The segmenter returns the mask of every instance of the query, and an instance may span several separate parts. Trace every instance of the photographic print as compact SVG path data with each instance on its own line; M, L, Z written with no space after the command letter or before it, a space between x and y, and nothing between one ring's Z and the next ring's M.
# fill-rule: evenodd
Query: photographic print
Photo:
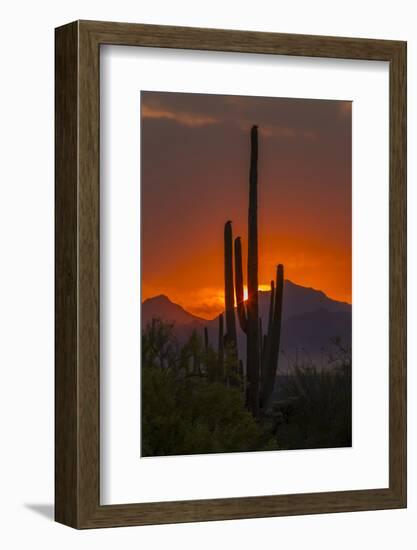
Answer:
M141 457L216 453L347 447L352 445L352 184L352 103L348 101L141 91L141 327Z
M55 521L79 529L394 509L407 507L406 292L407 43L400 41L78 20L55 29Z

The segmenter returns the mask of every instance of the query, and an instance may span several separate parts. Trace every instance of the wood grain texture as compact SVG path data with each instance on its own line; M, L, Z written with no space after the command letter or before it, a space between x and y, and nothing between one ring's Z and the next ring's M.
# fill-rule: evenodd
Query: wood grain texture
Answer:
M78 49L77 45L78 35L77 23L66 26L65 32L56 32L55 73L55 206L55 516L56 520L69 525L77 525L78 487L78 471L77 450L79 443L77 425L78 398L77 383L78 379L77 366L78 345L77 334L77 189L78 176L77 169L78 130L77 126L78 78Z
M406 375L407 353L406 339L407 331L407 300L406 296L407 282L406 258L407 252L407 201L406 170L407 142L407 100L406 77L407 66L406 43L400 48L396 48L390 63L390 150L389 227L389 260L390 264L389 283L389 337L390 363L389 367L390 377L389 413L390 455L390 488L406 503L406 468L407 446L406 415L407 409Z
M80 21L56 29L56 504L56 520L76 528L89 528L245 518L399 508L406 507L406 46L405 42L176 27ZM390 66L390 358L389 487L382 489L320 493L119 505L100 505L99 402L100 375L99 340L99 198L99 136L99 57L101 44L111 44L204 50L389 61Z

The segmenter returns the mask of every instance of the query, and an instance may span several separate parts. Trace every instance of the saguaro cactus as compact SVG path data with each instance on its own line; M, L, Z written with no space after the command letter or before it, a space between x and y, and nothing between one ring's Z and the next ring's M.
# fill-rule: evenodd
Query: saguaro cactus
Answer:
M247 329L247 319L246 308L244 299L243 276L242 262L241 239L240 237L236 237L234 245L235 245L235 281L236 301L239 323L243 332L246 333Z
M267 408L274 388L276 372L278 363L282 316L282 303L283 295L284 273L283 265L277 265L276 286L274 290L274 282L271 280L271 292L268 325L268 331L264 338L264 344L262 358L261 375L260 405L263 410Z
M253 126L251 130L251 152L249 178L248 238L248 259L247 263L248 279L248 297L245 306L243 287L243 273L242 264L241 241L239 237L235 240L235 272L236 298L239 322L247 337L247 366L246 370L248 383L247 390L247 403L254 416L258 416L259 410L259 387L260 353L258 299L258 238L257 215L257 172L258 150L258 133L257 126Z
M253 126L251 130L251 152L249 182L248 239L248 260L247 264L248 280L248 297L245 304L244 297L241 238L237 237L234 242L235 262L235 286L237 309L239 323L247 338L247 363L246 367L247 381L247 399L248 407L256 418L259 414L260 407L266 408L274 386L278 359L282 310L283 274L283 266L279 265L277 271L276 289L273 280L271 284L271 293L267 334L263 338L262 323L259 317L258 292L258 236L257 213L257 192L258 176L257 172L258 152L258 133L257 126Z
M259 383L260 361L258 300L258 239L257 216L257 171L258 149L258 135L257 126L253 126L251 130L251 152L249 178L248 238L248 261L247 265L248 277L248 297L245 305L244 299L241 243L240 236L235 239L235 276L237 309L240 326L247 336L247 362L246 367L247 383L247 403L254 416L258 416L259 410Z
M225 287L225 304L226 326L226 332L225 339L230 348L236 348L236 326L234 306L234 291L233 268L233 241L231 220L225 223L224 232L224 265L225 271L224 275Z
M248 236L248 256L247 260L248 280L248 295L246 307L247 311L247 366L248 388L248 404L254 415L258 417L259 407L259 400L258 396L259 388L259 368L260 364L259 359L259 344L258 281L258 234L257 211L257 193L258 175L257 171L258 153L258 131L257 126L253 126L251 130L251 152L249 182Z

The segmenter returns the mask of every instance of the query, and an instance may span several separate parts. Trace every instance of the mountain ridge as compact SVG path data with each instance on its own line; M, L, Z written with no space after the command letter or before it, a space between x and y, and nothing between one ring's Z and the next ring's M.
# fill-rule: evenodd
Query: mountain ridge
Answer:
M333 299L327 296L323 291L310 287L303 286L286 279L284 283L283 318L285 318L322 308L332 311L340 310L347 311L351 311L351 303ZM160 294L155 296L148 298L142 302L142 315L145 322L151 320L152 316L161 318L167 321L174 322L178 324L185 324L200 323L205 324L215 322L219 316L217 315L212 319L206 319L190 313L186 308L174 302L166 294ZM259 291L259 301L260 309L268 308L270 297L270 291L264 290Z
M332 338L338 337L347 350L351 348L351 314L352 306L346 302L331 299L322 291L299 285L285 279L284 286L282 324L280 348L284 352L286 359L302 356L316 364L322 364L326 350L330 356ZM150 322L152 318L160 318L166 321L174 323L174 331L179 341L185 343L195 330L202 336L206 326L210 344L217 350L218 344L218 316L210 321L189 313L185 308L173 302L165 295L159 295L148 299L142 303L142 327ZM259 312L264 327L267 327L270 297L270 291L259 291ZM239 358L246 359L246 339L244 333L241 331L236 314L237 339Z
M153 318L160 318L170 322L187 325L193 323L207 323L208 321L192 314L180 305L172 301L169 297L164 294L161 294L147 299L142 302L142 318L145 322L145 324Z

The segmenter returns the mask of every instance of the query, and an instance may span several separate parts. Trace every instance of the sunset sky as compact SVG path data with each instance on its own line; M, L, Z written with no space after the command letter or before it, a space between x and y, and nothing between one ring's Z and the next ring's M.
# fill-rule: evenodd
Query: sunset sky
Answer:
M153 92L141 92L142 300L162 293L194 314L210 319L223 310L223 231L226 220L232 220L234 237L240 234L246 263L249 158L250 154L250 127L255 124L259 127L258 193L259 241L259 281L261 288L268 286L278 263L284 263L285 278L301 285L321 290L331 298L351 302L351 102Z

